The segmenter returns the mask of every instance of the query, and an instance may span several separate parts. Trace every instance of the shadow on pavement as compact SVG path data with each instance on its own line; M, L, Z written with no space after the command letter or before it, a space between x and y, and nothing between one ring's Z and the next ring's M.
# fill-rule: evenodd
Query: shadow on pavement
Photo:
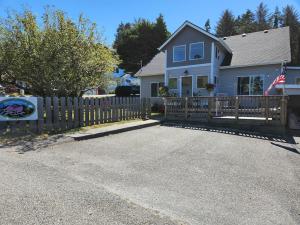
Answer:
M66 137L63 135L57 135L45 136L39 135L30 134L26 135L12 135L2 136L0 139L0 150L6 148L14 148L15 146L16 151L21 154L25 153L29 151L33 151L38 149L45 148L52 145L66 141Z
M295 140L292 135L288 134L284 135L268 134L264 132L254 131L249 131L238 129L233 128L217 127L212 127L205 125L198 124L180 123L174 123L166 122L161 125L162 126L173 127L180 128L196 130L220 133L231 135L241 136L250 138L261 139L269 141L284 143L289 144L297 144Z
M291 152L298 154L300 154L300 153L297 149L297 148L290 147L283 145L272 142L270 143L275 146L276 146Z

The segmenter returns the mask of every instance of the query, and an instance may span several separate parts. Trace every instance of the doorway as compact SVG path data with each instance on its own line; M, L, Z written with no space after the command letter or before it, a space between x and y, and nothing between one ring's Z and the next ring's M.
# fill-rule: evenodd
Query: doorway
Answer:
M181 77L181 97L189 97L193 96L193 93L192 76L187 76L185 77Z

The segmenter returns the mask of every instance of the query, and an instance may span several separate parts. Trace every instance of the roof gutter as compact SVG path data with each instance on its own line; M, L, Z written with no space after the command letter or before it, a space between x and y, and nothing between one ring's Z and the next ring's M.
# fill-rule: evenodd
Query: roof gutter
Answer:
M239 68L246 67L262 66L275 65L279 65L277 64L281 65L283 63L281 62L270 62L268 63L252 64L239 65L233 66L222 66L221 65L220 70L229 69Z

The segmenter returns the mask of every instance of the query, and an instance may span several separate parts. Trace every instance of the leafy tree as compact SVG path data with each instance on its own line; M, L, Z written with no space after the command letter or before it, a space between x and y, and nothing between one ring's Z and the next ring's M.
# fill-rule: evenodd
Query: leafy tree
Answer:
M210 32L211 28L210 24L210 20L208 18L207 21L205 23L205 30L208 32Z
M136 73L141 67L141 65L147 64L154 56L158 52L157 48L166 41L170 34L167 30L166 24L162 15L159 16L154 23L144 19L140 19L131 24L128 23L124 25L122 22L117 29L116 37L113 46L116 50L122 61L120 67L124 69L128 73Z
M256 15L257 31L260 31L268 29L272 28L270 27L268 11L267 6L262 2L261 2L258 7L256 11Z
M253 12L252 11L248 9L245 13L241 15L242 16L238 18L236 22L237 26L237 32L240 34L244 33L248 33L255 32L256 30L255 16Z
M31 11L25 9L23 13L16 13L8 16L1 24L0 45L0 55L1 75L12 81L20 80L26 82L33 94L41 96L81 96L86 88L97 86L104 87L107 83L108 77L106 74L112 72L118 61L114 53L106 46L101 41L101 36L97 32L95 24L90 22L81 15L77 23L68 18L63 11L47 8L44 13L42 19L42 25L39 25L36 18Z
M229 36L237 34L236 30L236 26L235 19L231 11L227 10L225 10L221 16L217 24L216 35L220 37L227 36Z
M300 64L300 55L299 57L300 51L300 26L298 13L294 8L293 6L287 5L283 10L283 26L289 26L290 28L290 32L292 55L292 64Z

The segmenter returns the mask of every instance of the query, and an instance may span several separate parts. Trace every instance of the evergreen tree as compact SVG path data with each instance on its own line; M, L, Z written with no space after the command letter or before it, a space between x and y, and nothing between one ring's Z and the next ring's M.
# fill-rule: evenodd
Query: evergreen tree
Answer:
M240 34L244 33L248 33L255 32L256 30L255 16L253 12L249 9L240 17L237 18L241 18L236 21L237 27L237 32Z
M154 23L144 19L140 19L131 24L125 24L121 23L118 27L115 40L113 46L116 50L122 62L120 65L120 68L125 69L126 72L136 73L140 68L141 64L146 65L154 56L158 52L157 48L166 41L170 34L167 30L166 24L162 15L159 15Z
M290 28L290 32L292 55L292 64L300 64L300 58L299 54L300 48L299 43L300 45L300 28L299 17L297 12L294 8L293 6L287 5L283 10L283 26L289 26Z
M234 16L231 11L227 10L225 10L221 16L217 24L216 35L219 37L229 36L237 34L236 29L236 25Z
M211 28L210 24L210 20L208 18L207 21L205 23L205 30L208 32L210 32Z
M262 2L261 2L258 7L256 11L256 15L257 31L261 31L263 30L270 29L269 18L267 6Z
M282 24L282 16L280 11L278 7L278 5L275 9L274 13L273 13L271 21L272 23L272 28L277 28L281 26Z

